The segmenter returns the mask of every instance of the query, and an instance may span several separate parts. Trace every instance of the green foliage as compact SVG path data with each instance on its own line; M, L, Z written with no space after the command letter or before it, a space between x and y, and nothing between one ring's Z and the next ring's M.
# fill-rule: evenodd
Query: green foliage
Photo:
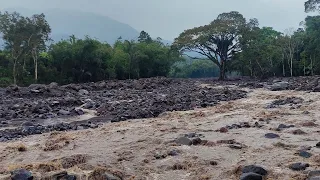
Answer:
M309 0L305 2L305 12L319 11L320 9L320 0Z
M193 60L185 59L184 61L176 63L172 66L170 73L170 77L181 78L199 78L214 77L218 77L219 75L219 69L212 61L208 60L197 59Z
M252 19L247 23L245 18L239 12L234 11L220 14L216 19L209 24L204 26L196 27L195 28L186 30L182 33L176 38L173 46L177 48L182 52L196 52L203 56L212 61L219 67L220 71L219 79L225 79L225 74L227 61L231 60L233 56L237 53L241 51L242 44L240 40L241 40L243 33L248 33L253 21Z

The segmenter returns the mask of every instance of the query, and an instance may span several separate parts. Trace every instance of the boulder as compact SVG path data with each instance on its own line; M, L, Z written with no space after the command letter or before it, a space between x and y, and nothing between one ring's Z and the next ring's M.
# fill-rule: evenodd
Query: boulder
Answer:
M243 173L255 173L263 176L267 175L268 172L263 167L255 165L250 165L243 167L242 172Z
M14 180L33 180L33 177L31 172L24 169L18 169L11 172L11 179Z
M276 82L272 84L269 88L271 91L279 91L288 89L289 83L284 81L279 81L281 82Z

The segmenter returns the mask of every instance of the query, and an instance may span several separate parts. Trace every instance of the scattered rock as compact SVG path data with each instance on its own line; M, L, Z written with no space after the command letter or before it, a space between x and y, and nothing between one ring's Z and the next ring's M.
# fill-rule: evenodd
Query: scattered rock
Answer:
M305 122L301 124L302 126L307 127L315 127L319 125L311 121L307 121L309 122Z
M221 127L223 128L220 128L219 132L220 130L220 133L227 133L228 131L229 130L225 127Z
M243 167L242 172L243 173L255 173L263 176L267 175L268 172L263 167L255 165L250 165Z
M265 138L272 139L278 138L281 137L277 134L273 133L267 133L266 135L265 133Z
M216 161L212 160L208 163L213 166L219 165L218 164L218 162Z
M315 177L311 177L306 180L320 180L320 176L313 176Z
M109 173L105 173L105 180L122 180L120 178L113 175Z
M310 178L316 176L318 176L319 178L320 174L320 170L313 170L312 172L311 170L308 174L309 179Z
M306 158L310 158L312 155L312 154L304 150L300 150L297 154L302 157Z
M281 82L276 82L269 87L270 90L273 91L279 91L288 89L289 83L284 81L279 81Z
M319 141L316 145L317 148L320 148L320 143Z
M177 150L172 150L168 152L168 155L171 156L177 156L179 154Z
M251 173L245 173L240 176L240 180L263 180L263 176L260 175L255 173L249 172Z
M228 146L231 148L234 149L241 149L244 147L240 144L232 144Z
M188 145L188 146L192 145L192 140L188 139L190 138L185 137L181 137L177 139L176 142L177 144L184 145Z
M194 138L196 139L192 139L192 145L197 145L201 144L202 140L199 138Z
M295 135L301 135L308 134L300 129L295 129L297 130L293 130L292 133Z
M24 169L18 169L11 172L11 179L14 180L33 180L33 178L32 173Z
M290 165L289 164L289 168L295 171L300 171L305 170L308 166L309 168L309 164L307 163L294 163Z
M295 127L294 125L290 125L280 124L278 127L278 129L285 129Z
M70 112L65 110L59 110L58 114L61 115L70 115Z
M81 89L78 91L79 95L84 96L88 95L89 93L90 92L84 89Z

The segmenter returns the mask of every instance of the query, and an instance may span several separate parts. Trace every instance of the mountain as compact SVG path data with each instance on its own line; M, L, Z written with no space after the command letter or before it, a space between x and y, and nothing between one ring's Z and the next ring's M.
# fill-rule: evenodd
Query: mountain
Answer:
M46 15L46 18L52 29L51 38L56 42L62 39L67 39L70 35L74 35L78 38L83 38L87 35L93 38L113 44L120 36L124 39L135 39L139 36L139 32L137 30L130 26L105 16L93 13L70 10L54 9L34 10L19 8L13 8L11 9L5 9L5 11L11 12L15 11L19 12L22 16L30 16L34 14L43 13Z

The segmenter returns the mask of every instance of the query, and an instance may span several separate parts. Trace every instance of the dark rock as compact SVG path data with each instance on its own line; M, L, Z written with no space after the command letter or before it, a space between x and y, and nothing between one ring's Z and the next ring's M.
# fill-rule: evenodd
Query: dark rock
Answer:
M263 180L263 176L260 175L255 173L249 172L250 173L245 173L240 176L240 180Z
M14 180L33 180L33 178L32 173L24 169L18 169L11 172L11 179Z
M121 178L115 176L109 173L105 173L105 177L106 179L104 180L121 180Z
M176 143L182 145L188 145L188 146L192 145L192 140L188 139L190 138L185 137L181 137L177 139L176 138Z
M219 132L222 133L227 133L228 131L229 130L225 127L221 127L223 128L220 128Z
M61 115L70 115L70 112L65 110L59 110L58 114Z
M78 91L79 95L84 96L88 95L89 93L90 92L84 89L81 89Z
M167 157L167 155L159 153L157 153L153 156L157 159L163 159Z
M313 176L315 177L311 177L306 180L320 180L320 176ZM320 89L320 88L319 87L319 89Z
M168 155L171 156L177 156L179 154L177 150L172 150L168 152Z
M212 160L208 163L213 166L219 165L218 164L218 162L216 161Z
M306 158L310 158L312 155L312 154L306 151L302 150L301 149L298 153L299 156Z
M320 148L320 143L319 141L316 145L317 148Z
M251 165L243 167L242 172L243 173L255 173L263 176L267 175L268 172L263 167L255 165Z
M51 89L55 89L58 88L59 85L57 84L59 83L53 82L51 83L47 86L47 87Z
M283 82L277 82L271 85L269 88L271 91L277 91L286 90L288 88L289 84L290 83L286 82L282 81Z
M249 123L247 122L241 122L240 125L242 128L250 128L251 127Z
M186 137L191 138L196 137L197 134L195 133L189 133L185 135Z
M290 125L280 124L278 127L278 129L285 129L294 127L294 125Z
M234 149L242 149L243 148L241 144L232 144L228 146L231 148Z
M308 166L309 168L309 164L305 163L294 163L290 165L289 164L289 168L295 171L300 171L305 170Z
M299 135L308 134L300 129L296 129L298 130L294 130L291 132L295 135Z
M266 135L265 133L265 138L272 139L281 137L277 134L271 133L267 133Z
M202 140L199 138L195 138L193 139L192 140L192 145L197 145L201 144Z
M320 174L320 170L313 170L312 172L311 170L308 174L309 179L310 178L316 176L318 176L319 178Z

